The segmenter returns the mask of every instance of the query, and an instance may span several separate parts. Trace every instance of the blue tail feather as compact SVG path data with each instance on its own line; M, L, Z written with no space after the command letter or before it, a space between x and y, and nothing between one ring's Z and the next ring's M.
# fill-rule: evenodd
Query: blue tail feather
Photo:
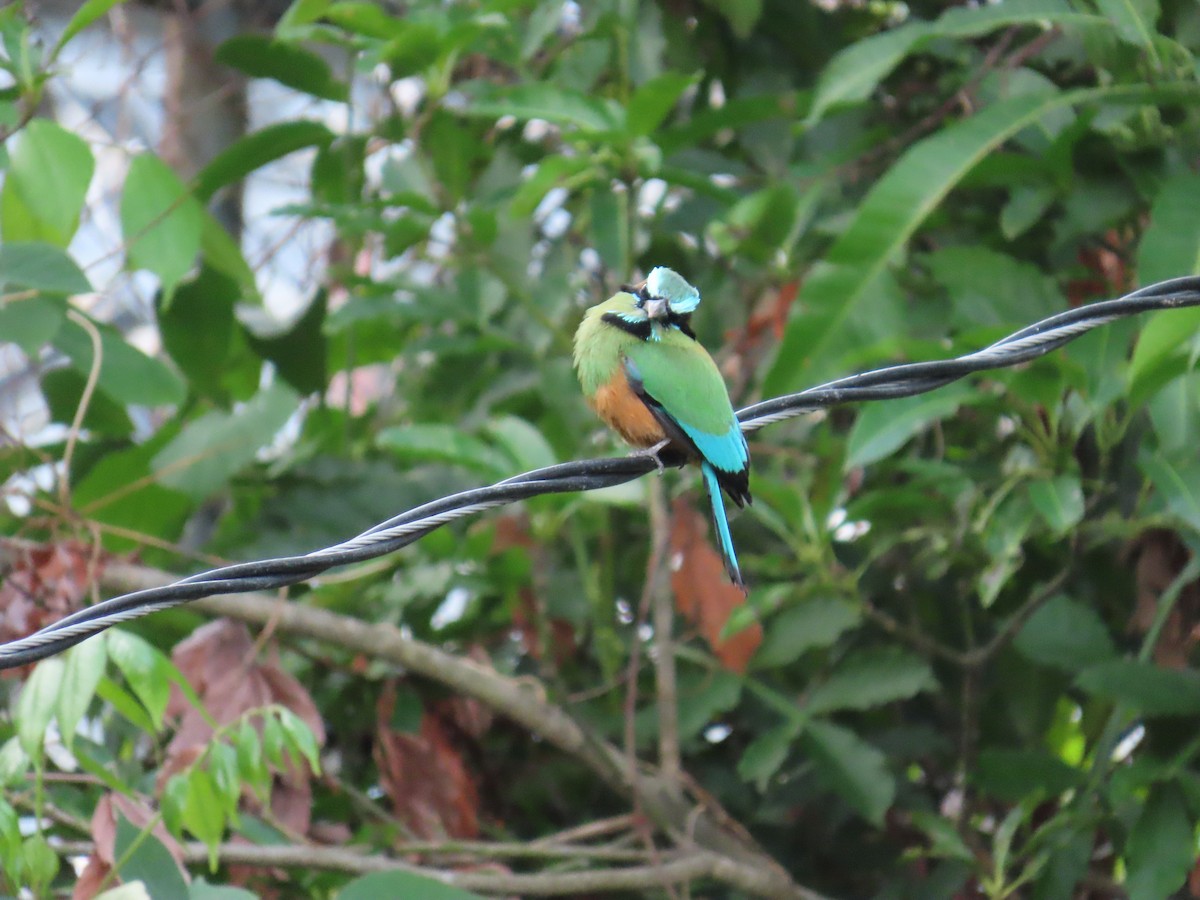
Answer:
M745 586L737 560L729 527L720 485L714 467L704 460L700 465L709 497L714 522L727 573L732 581L745 591Z

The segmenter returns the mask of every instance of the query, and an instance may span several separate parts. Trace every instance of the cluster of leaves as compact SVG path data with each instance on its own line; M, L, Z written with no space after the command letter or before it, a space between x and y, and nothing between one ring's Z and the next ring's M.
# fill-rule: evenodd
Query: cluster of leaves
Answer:
M176 544L233 559L309 551L448 491L606 449L569 372L570 338L583 308L657 263L683 271L705 297L694 326L724 367L738 403L889 361L961 354L1065 306L1199 269L1199 9L1187 3L1027 0L945 10L919 2L827 10L793 0L563 3L559 0L414 1L401 18L372 3L297 0L269 35L241 34L216 49L220 63L356 112L342 133L313 118L280 122L237 140L186 182L151 152L131 155L119 207L126 269L153 273L162 353L148 355L65 299L96 290L70 250L95 172L93 148L36 109L59 48L115 3L90 0L48 55L17 7L0 10L1 60L15 84L0 100L0 126L15 133L0 156L0 335L45 364L38 387L64 442L4 453L0 473L14 486L37 464L59 463L59 482L29 496L33 515L0 513L4 531L57 542L71 537L180 569ZM752 444L754 505L733 524L752 589L746 604L722 583L687 503L671 513L675 604L689 618L677 646L679 734L686 769L800 882L842 896L1061 896L1122 880L1132 896L1166 896L1190 877L1200 805L1200 677L1194 672L1200 535L1200 378L1194 370L1200 315L1190 310L1108 327L1016 372L764 431ZM473 838L485 827L522 840L621 810L584 769L443 695L330 645L290 643L260 695L223 707L177 642L200 620L176 610L34 668L1 722L0 868L40 892L55 882L58 862L42 831L20 832L15 809L97 810L102 796L156 799L157 811L105 813L117 848L96 862L132 879L139 847L165 847L185 832L215 848L229 833L266 843L332 820L366 846L393 847L398 833ZM297 588L292 599L374 621L403 623L417 639L470 652L505 673L534 677L600 736L620 741L626 727L623 679L652 542L640 486L593 495L548 497L427 539L353 579ZM279 212L333 227L327 285L290 326L264 331L254 270L205 205L221 191L296 150L311 157L310 198ZM284 750L316 767L319 746L341 759L342 791L310 783L287 766ZM24 559L0 614L42 593L44 560ZM45 751L50 720L89 786L44 777L65 758ZM285 824L270 792L311 791L312 816ZM332 895L347 879L303 870L290 876L310 896ZM660 735L656 706L636 713L635 742L647 755ZM394 805L386 825L352 801L378 783ZM169 684L187 698L167 716Z

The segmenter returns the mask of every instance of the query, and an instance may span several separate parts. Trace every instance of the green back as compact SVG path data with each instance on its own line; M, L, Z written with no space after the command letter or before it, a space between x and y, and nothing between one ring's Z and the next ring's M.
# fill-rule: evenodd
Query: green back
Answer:
M670 416L684 425L715 435L724 435L737 425L724 380L711 357L699 343L674 328L662 330L660 341L636 341L626 352L641 374L646 391L659 402Z

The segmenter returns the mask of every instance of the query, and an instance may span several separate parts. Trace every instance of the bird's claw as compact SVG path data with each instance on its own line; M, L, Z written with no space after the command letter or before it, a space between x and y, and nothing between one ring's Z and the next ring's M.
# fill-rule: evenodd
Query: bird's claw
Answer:
M659 455L660 451L669 445L670 439L665 439L652 446L635 451L632 455L637 456L648 456L654 461L660 476L665 472L665 467Z

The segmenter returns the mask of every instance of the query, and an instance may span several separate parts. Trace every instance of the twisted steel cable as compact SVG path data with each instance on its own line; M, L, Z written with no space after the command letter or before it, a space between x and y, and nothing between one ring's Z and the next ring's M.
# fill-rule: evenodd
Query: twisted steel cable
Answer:
M435 500L389 519L344 542L303 555L236 564L198 573L167 585L121 595L76 612L28 636L0 645L0 670L24 665L60 652L109 627L206 596L270 590L304 581L332 568L385 555L407 545L447 523L493 508L544 494L593 490L626 483L655 469L657 462L646 454L562 463L508 478L489 487L473 489ZM738 412L742 430L748 433L807 412L845 403L911 396L939 388L970 374L1013 365L1042 356L1095 328L1141 312L1200 305L1200 277L1184 277L1153 284L1117 299L1081 306L1037 322L978 351L953 359L892 366L839 379L796 393L757 403Z

